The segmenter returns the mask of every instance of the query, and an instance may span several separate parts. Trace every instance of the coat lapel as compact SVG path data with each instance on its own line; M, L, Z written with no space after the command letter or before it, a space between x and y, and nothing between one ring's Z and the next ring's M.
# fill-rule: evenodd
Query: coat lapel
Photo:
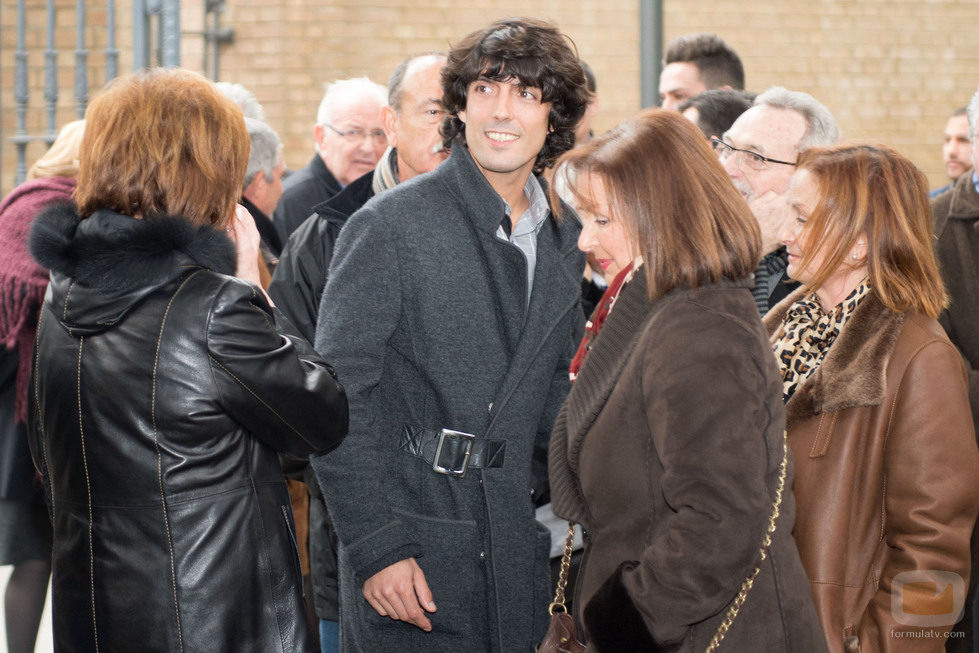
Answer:
M633 279L625 286L612 311L593 342L585 363L577 376L566 404L568 437L567 456L571 470L577 475L578 457L582 440L605 404L620 376L622 369L634 350L644 323L665 304L671 303L669 297L651 304L648 299L646 279L641 267Z
M552 216L547 218L537 240L537 262L531 296L519 334L511 365L501 385L494 404L498 416L524 376L532 366L544 344L569 311L578 310L580 298L580 274L576 271L584 265L583 256L577 249L576 227L566 222L558 224Z
M892 311L883 304L876 293L871 292L854 311L817 371L800 386L786 405L786 425L822 414L859 406L879 406L884 401L886 378L885 372L898 337L904 325L905 314ZM781 336L783 320L790 306L805 294L805 288L800 288L777 305L765 316L764 321L772 342Z

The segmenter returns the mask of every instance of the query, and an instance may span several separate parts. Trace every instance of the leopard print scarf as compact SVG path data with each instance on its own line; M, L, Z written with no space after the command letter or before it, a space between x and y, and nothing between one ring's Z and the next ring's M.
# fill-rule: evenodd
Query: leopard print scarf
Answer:
M864 296L870 292L869 280L866 279L829 313L825 312L815 293L808 293L790 306L784 317L782 326L773 345L783 379L783 398L786 403L798 388L816 371L847 321Z

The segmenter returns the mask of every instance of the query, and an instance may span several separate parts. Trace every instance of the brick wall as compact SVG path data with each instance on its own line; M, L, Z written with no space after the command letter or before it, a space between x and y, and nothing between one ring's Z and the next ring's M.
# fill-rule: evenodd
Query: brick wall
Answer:
M884 142L907 154L927 173L933 186L944 183L940 155L941 134L948 113L967 102L979 82L979 3L975 0L812 0L808 2L707 0L694 3L668 0L664 4L665 40L692 31L714 31L729 41L744 58L749 90L761 91L775 83L812 93L831 109L848 139ZM400 59L416 51L444 49L464 35L500 17L528 14L554 20L574 39L580 53L596 72L602 104L596 130L605 129L640 109L638 1L632 0L543 0L533 3L497 0L491 4L448 0L323 0L315 4L299 0L235 0L228 3L220 21L235 30L235 41L222 49L220 80L241 82L253 90L266 109L267 119L283 138L289 167L302 167L312 154L312 125L324 82L364 74L383 84ZM13 71L16 3L0 2L0 116L4 139L14 134ZM32 32L30 131L43 128L43 2L32 0L28 24ZM57 0L60 14L58 41L63 89L59 104L59 123L74 119L70 72L74 48L73 1ZM203 1L182 1L183 65L202 71ZM131 8L120 0L116 10L123 71L130 70ZM93 66L104 60L104 12L100 24L87 29ZM0 190L8 192L14 175L13 148L4 141ZM28 165L44 148L38 144L28 151ZM90 21L101 14L94 6L89 9ZM94 73L93 84L105 78Z

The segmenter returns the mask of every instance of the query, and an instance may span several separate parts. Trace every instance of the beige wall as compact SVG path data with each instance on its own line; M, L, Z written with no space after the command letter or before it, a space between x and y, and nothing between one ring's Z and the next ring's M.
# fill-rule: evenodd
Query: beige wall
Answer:
M974 0L812 0L808 2L765 0L744 3L731 0L665 1L665 40L690 31L714 31L729 41L744 58L749 90L760 91L774 84L811 92L832 110L847 138L888 143L911 157L928 175L933 186L943 182L940 154L941 133L948 113L966 103L979 82L979 3ZM364 74L383 84L396 64L411 52L446 48L462 36L500 17L527 14L554 20L569 34L598 77L601 107L596 129L606 129L639 109L639 44L638 3L634 0L543 0L534 3L498 0L490 4L449 0L417 0L413 2L336 0L232 0L220 20L235 30L235 42L222 50L220 79L241 82L253 90L265 107L268 120L282 135L290 168L302 167L312 154L312 125L324 82ZM8 0L0 3L0 102L4 139L14 131L13 65L16 5ZM74 47L73 2L57 0L61 7L59 42L63 84L58 121L73 119L70 69ZM182 2L183 65L201 71L202 1ZM43 126L43 45L32 53L32 132ZM128 3L120 2L117 10L124 71L129 70L130 14ZM43 43L44 4L36 0L29 21L35 43ZM105 30L97 26L88 30L93 62L101 66ZM14 171L11 145L3 143L2 191L10 189ZM38 145L29 152L30 160L38 155ZM90 19L100 14L91 7Z

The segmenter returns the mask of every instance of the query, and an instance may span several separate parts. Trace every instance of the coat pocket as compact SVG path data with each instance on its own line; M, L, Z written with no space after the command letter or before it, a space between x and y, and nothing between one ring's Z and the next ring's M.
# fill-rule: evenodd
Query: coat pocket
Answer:
M482 560L480 556L481 549L475 521L445 519L394 509L395 513L401 518L415 541L422 545L424 554L416 560L423 572L437 608L437 612L428 614L438 638L468 640L473 637L477 615L486 615L484 583L481 575L477 573ZM373 613L387 627L405 627L400 623L379 615L368 607L367 614Z

